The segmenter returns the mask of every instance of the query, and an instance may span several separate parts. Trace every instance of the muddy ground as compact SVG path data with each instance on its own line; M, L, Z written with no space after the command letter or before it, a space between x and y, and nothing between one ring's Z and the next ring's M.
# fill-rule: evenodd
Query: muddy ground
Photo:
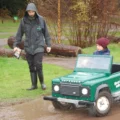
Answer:
M51 103L51 102L43 100L43 96L39 98L37 98L37 99L22 103L21 104L19 103L15 105L3 106L0 107L0 120L119 120L120 118L120 104L114 104L114 105L111 112L106 116L104 117L93 117L89 115L87 109L81 109L71 110L67 111L55 110Z
M78 109L74 110L66 111L55 110L50 101L45 101L43 100L43 96L40 97L34 100L28 100L20 101L14 104L13 102L11 103L0 103L0 120L119 120L120 118L120 104L118 103L113 105L112 111L105 117L93 117L89 115L87 109ZM75 64L76 60L76 58L57 57L53 57L47 56L47 57L45 56L43 61L46 63L59 65L60 66L70 69L74 69Z

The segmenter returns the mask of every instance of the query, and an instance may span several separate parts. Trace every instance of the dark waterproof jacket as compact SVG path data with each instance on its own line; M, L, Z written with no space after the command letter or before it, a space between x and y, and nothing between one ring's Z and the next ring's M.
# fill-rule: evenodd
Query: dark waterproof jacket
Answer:
M110 52L108 48L104 49L106 50L100 51L96 51L92 54L97 55L110 55Z
M34 4L30 4L29 6L29 3L26 10L32 10L36 11L35 19L29 19L29 17L26 11L24 18L21 21L19 27L19 28L16 35L16 39L14 43L14 47L15 47L21 42L23 34L25 34L24 48L26 52L33 55L39 52L44 52L44 47L46 44L48 48L49 47L51 46L50 41L51 39L49 34L48 31L45 21L42 16L38 15L37 12L36 8L35 8Z

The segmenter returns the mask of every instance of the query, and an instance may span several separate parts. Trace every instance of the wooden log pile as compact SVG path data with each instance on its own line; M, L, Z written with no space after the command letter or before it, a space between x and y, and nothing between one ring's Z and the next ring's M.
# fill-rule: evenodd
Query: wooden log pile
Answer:
M109 36L107 37L110 41L111 42L116 43L120 43L120 37L113 36Z
M7 42L8 42L9 47L13 49L13 44L15 40L15 37L13 36L11 36L9 37ZM20 41L22 42L18 45L19 47L19 48L23 50L24 48L24 41Z
M80 47L67 45L59 44L52 44L51 49L50 55L51 54L65 56L75 57L79 54L81 54L81 52L82 52ZM15 38L16 37L12 36L8 38L8 43L9 47L13 48L13 44L15 40ZM24 40L22 40L22 42L18 45L20 49L24 49ZM46 48L45 51L46 53Z
M5 57L14 57L14 51L11 49L0 48L0 56ZM25 54L25 52L23 50L21 53L21 57L24 59L26 59Z
M13 50L8 49L0 48L0 56L5 57L5 56L8 57L13 57L14 55L14 54Z

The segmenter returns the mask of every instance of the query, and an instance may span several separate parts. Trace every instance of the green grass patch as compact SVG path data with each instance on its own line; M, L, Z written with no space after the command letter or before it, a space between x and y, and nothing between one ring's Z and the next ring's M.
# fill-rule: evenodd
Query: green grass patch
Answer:
M6 19L5 18L4 23L0 22L0 27L2 28L6 28L4 27L10 28L17 27L19 25L20 21L15 22L14 23L12 19Z
M10 37L11 36L15 36L15 33L9 33L5 34L0 34L0 39L2 39L6 38L6 39Z
M5 26L4 27L0 27L0 33L3 33L4 34L8 32L15 32L16 31L18 27L16 26L17 27L12 27L8 26L10 27Z
M14 99L29 98L34 98L44 94L50 94L51 92L51 80L56 77L62 76L68 74L72 72L71 70L65 69L61 67L59 67L55 65L43 64L43 68L45 80L46 86L47 84L47 88L44 92L41 88L39 81L38 82L38 89L37 89L33 91L27 91L26 89L30 87L31 87L31 82L29 73L28 66L26 61L21 59L19 60L18 60L15 58L4 58L0 57L0 72L1 70L0 77L0 99L1 101L6 100Z
M10 45L4 45L3 47L7 49L12 49L8 46Z
M28 66L27 61L20 59L19 60L15 58L0 57L0 93L0 100L3 101L8 100L6 101L12 100L16 100L30 98L35 98L41 95L46 94L51 94L51 82L54 78L66 75L72 72L72 70L64 69L66 68L59 67L55 65L43 64L43 68L45 80L46 86L47 84L47 88L44 92L41 88L39 81L38 82L38 89L37 89L33 91L27 91L26 89L30 87L31 87L31 83ZM111 44L107 47L110 49L111 53L112 56L113 54L113 58L114 62L120 62L119 52L120 44ZM83 53L86 54L94 54L92 53L96 50L96 46L92 46L94 47L90 47L83 49Z
M14 36L16 33L19 26L20 22L18 21L14 23L11 19L8 19L7 21L6 19L2 25L2 22L0 22L0 37L1 39L11 37L9 36Z

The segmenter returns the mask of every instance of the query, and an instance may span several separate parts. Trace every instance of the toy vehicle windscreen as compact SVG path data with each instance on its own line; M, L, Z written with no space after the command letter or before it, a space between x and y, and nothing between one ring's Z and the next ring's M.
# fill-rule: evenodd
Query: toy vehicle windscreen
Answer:
M74 71L78 71L89 72L100 72L104 73L102 72L107 73L111 73L112 60L112 56L106 55L107 56L103 55L88 55L80 54L82 55L78 55L78 56L75 69Z

